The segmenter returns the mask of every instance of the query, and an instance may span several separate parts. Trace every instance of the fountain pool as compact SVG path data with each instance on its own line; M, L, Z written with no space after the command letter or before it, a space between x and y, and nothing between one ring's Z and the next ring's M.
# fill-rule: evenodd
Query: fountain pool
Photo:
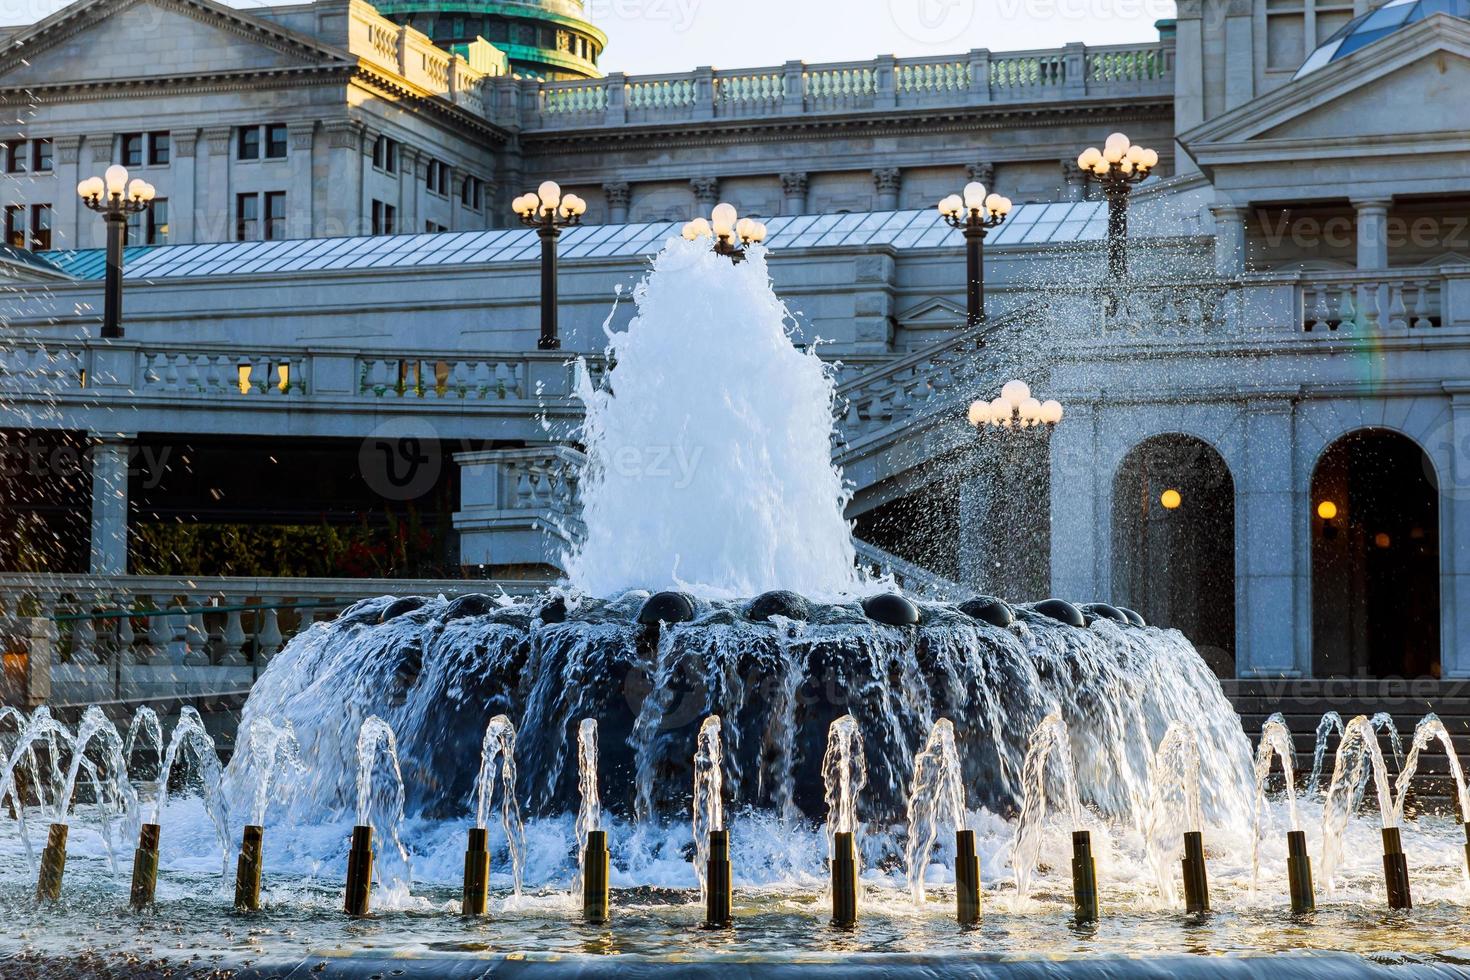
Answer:
M201 719L188 713L167 733L147 708L124 720L90 709L73 728L46 712L0 711L0 973L4 976L178 976L783 975L787 972L933 976L1464 975L1469 957L1463 779L1443 809L1405 809L1421 752L1453 745L1436 718L1421 723L1396 785L1390 786L1377 719L1323 720L1343 733L1325 794L1280 795L1270 783L1274 752L1292 772L1290 732L1273 719L1260 763L1218 683L1185 637L1103 605L914 602L854 572L841 476L830 464L832 381L819 359L791 347L760 249L735 267L701 243L673 242L655 261L630 330L609 339L617 366L602 389L587 388L586 543L568 558L570 585L527 602L494 595L381 597L299 633L263 672L244 709L236 753L223 771ZM1289 913L1287 833L1321 870L1312 913ZM258 909L236 908L235 853L247 825L253 845L237 869L260 868ZM1391 838L1404 849L1390 869L1412 881L1412 903L1385 908L1383 848ZM128 866L157 862L156 888L139 893ZM158 849L129 862L139 835L157 835ZM1181 853L1194 864L1187 902L1180 899ZM974 850L955 874L958 842Z

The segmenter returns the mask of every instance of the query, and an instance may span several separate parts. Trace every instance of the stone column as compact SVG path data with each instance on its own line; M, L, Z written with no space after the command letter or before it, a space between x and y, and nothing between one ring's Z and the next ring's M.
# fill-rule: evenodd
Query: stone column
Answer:
M627 182L612 182L603 184L603 190L607 203L609 224L624 224L628 222L629 206L631 193L630 186Z
M780 175L783 198L783 214L789 216L806 214L808 210L808 174L804 172L788 172Z
M327 186L326 213L323 218L321 231L328 235L358 234L362 231L361 193L363 160L361 151L363 132L362 125L350 120L336 120L323 125L328 147L330 180Z
M398 229L400 233L418 233L423 231L418 194L422 182L420 178L420 155L418 150L407 146L399 146L399 172Z
M706 214L711 209L719 203L719 179L714 177L701 177L690 180L690 185L697 208L702 214Z
M206 188L201 201L196 201L195 216L196 241L227 241L235 239L235 202L233 198L230 179L234 131L231 127L210 127L202 131L209 153Z
M91 547L90 572L95 575L123 575L127 573L128 544L128 480L129 454L133 437L113 434L94 437L88 453L91 465L92 483Z
M901 170L897 168L879 168L872 171L875 188L875 211L888 211L897 210L898 206L902 179Z
M1175 136L1204 122L1204 80L1203 0L1176 0L1176 26L1174 86L1174 114ZM1199 169L1193 160L1176 141L1175 174L1193 173Z
M83 139L79 136L64 136L53 139L54 165L58 185L53 220L53 248L70 248L81 247L79 217L101 220L80 205L80 200L74 189L82 178L79 165L80 148Z
M1228 203L1218 203L1210 206L1215 222L1214 261L1216 274L1224 278L1238 277L1246 271L1246 248L1245 225L1247 209Z
M308 238L312 236L314 227L313 190L313 157L315 121L290 123L288 127L290 178L290 184L287 196L287 236L291 238Z
M1352 200L1356 216L1357 268L1361 270L1382 270L1388 268L1387 219L1391 201L1387 199Z
M1241 677L1301 677L1311 672L1311 624L1307 598L1311 567L1310 542L1302 532L1308 519L1309 473L1303 477L1300 488L1294 471L1295 411L1293 392L1280 392L1252 398L1247 404L1244 472L1237 473L1236 588L1237 675Z
M114 137L110 134L95 134L86 136L85 141L92 168L88 171L87 176L102 176L106 168L114 162ZM79 217L78 247L105 247L105 222L99 217L89 212ZM75 184L70 192L75 195Z
M1087 183L1086 176L1078 166L1075 158L1068 158L1060 161L1062 177L1064 200L1078 202L1085 200L1087 196Z
M1223 51L1236 52L1253 52L1253 28L1254 16L1252 0L1224 0L1224 36ZM1254 97L1255 71L1255 60L1247 54L1242 56L1224 58L1225 86L1225 109L1232 109L1249 101Z
M197 205L197 151L198 129L173 130L170 135L171 153L172 186L165 191L169 199L169 243L192 243L196 241L195 217Z
M1446 384L1451 394L1451 422L1448 442L1451 458L1440 466L1441 560L1446 578L1442 591L1441 654L1442 675L1446 677L1470 678L1470 383ZM1425 444L1433 452L1432 443Z

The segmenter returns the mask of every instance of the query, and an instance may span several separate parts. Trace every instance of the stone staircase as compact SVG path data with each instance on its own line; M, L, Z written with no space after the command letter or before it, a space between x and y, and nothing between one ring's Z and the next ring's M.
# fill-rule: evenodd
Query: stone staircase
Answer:
M1326 711L1337 711L1346 722L1358 714L1372 715L1383 710L1389 713L1400 733L1407 754L1416 724L1430 711L1438 715L1450 732L1460 759L1470 761L1470 681L1429 679L1412 681L1327 679L1317 680L1230 680L1221 681L1225 694L1240 715L1244 730L1256 744L1263 722L1277 711L1282 713L1292 734L1300 780L1311 768L1318 724ZM1430 777L1426 783L1417 786L1411 797L1443 805L1453 797L1447 757L1436 740L1422 754L1419 772ZM1398 765L1386 734L1380 734L1380 745L1390 777L1397 777ZM1338 736L1329 738L1323 777L1324 790L1329 777Z

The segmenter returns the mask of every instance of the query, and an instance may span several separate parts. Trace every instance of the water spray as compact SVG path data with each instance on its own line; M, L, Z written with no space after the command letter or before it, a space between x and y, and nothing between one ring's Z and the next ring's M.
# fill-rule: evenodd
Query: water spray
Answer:
M862 737L855 718L849 713L833 721L829 728L827 745L822 765L826 801L832 898L832 925L841 928L851 928L857 921L859 867L855 842L857 826L857 796L867 781L866 759Z

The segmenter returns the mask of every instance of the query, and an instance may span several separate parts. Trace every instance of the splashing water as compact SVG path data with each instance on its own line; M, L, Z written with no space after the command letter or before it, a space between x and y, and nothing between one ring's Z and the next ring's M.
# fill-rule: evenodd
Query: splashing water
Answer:
M285 801L295 779L306 772L292 725L288 722L278 726L262 717L253 717L243 728L243 736L236 741L243 753L242 772L250 786L250 825L264 826L272 789L276 790L277 799Z
M222 770L214 741L209 735L197 710L189 705L180 709L179 719L171 734L157 780L152 823L158 824L169 795L169 780L176 764L183 763L185 785L193 777L200 785L205 807L220 845L223 877L228 876L230 848L229 813L222 787Z
M482 743L481 762L476 782L476 827L482 829L487 827L494 800L496 784L500 784L501 822L506 839L513 880L514 895L519 898L522 893L525 844L525 834L516 793L515 727L503 713L491 719L487 726Z
M850 713L834 720L829 727L827 745L821 766L827 815L826 830L829 858L835 857L835 834L843 832L858 834L860 826L857 808L859 795L867 783L868 773L863 738L856 720Z
M1251 892L1255 891L1259 876L1261 843L1266 797L1266 785L1273 757L1280 760L1288 808L1289 830L1300 830L1300 819L1295 789L1294 768L1295 753L1290 732L1283 715L1278 712L1268 718L1263 726L1254 766L1255 798L1252 823L1253 831Z
M1368 775L1373 777L1380 810L1381 827L1388 828L1397 826L1397 819L1385 765L1375 730L1368 716L1358 715L1348 722L1336 754L1333 773L1323 808L1321 874L1331 895L1336 889L1335 873L1342 859L1343 838L1350 816L1358 807Z
M1149 815L1145 841L1146 853L1157 877L1160 894L1167 905L1176 904L1175 869L1183 849L1182 836L1185 832L1202 830L1204 823L1200 799L1200 755L1196 730L1189 723L1177 722L1171 725L1157 748L1150 771L1150 783L1153 788L1148 810Z
M136 709L129 725L124 746L124 758L130 767L134 764L134 752L140 743L145 747L151 747L153 752L155 771L161 766L163 761L164 743L162 725L155 710L145 704Z
M915 757L908 803L908 833L905 854L909 890L916 906L923 906L925 899L924 875L942 827L957 831L965 827L966 812L963 779L953 725L949 719L940 719L934 726L924 747Z
M1317 796L1320 792L1320 783L1326 750L1330 736L1335 730L1341 738L1346 726L1338 711L1331 710L1323 714L1317 728L1312 770L1306 788L1306 796ZM1369 724L1375 733L1386 731L1397 767L1402 770L1405 763L1402 739L1392 718L1387 712L1379 712L1370 717ZM1358 786L1358 793L1362 792L1366 787ZM1364 772L1365 780L1368 774Z
M115 872L117 868L116 856L112 843L113 817L124 817L136 811L138 804L137 794L128 778L121 735L96 705L86 708L71 745L71 762L60 794L56 800L54 822L68 825L79 775L84 769L95 791L95 807L108 860ZM98 746L102 756L100 769L86 758L87 750L94 745Z
M772 291L764 250L754 248L738 266L711 251L709 243L674 240L654 259L652 271L634 291L638 312L625 333L609 334L612 390L593 390L581 371L588 467L581 483L586 540L568 560L570 582L591 595L610 596L631 588L656 589L686 587L709 595L750 596L776 588L827 596L856 590L855 553L843 513L849 494L831 460L834 383L817 354L796 349L788 335L789 312Z
M398 861L390 878L383 875L384 864L380 861L374 861L375 874L396 900L406 896L413 879L410 855L401 838L404 810L405 794L395 734L388 724L376 716L370 716L363 723L358 734L357 798L356 817L357 825L372 827L375 841L385 837ZM380 795L374 793L374 776L380 757L387 764L381 767L388 784L388 792Z
M1402 824L1408 791L1412 780L1417 771L1421 753L1432 741L1438 740L1446 755L1449 769L1456 788L1456 802L1461 822L1470 822L1470 805L1464 772L1450 734L1436 714L1431 713L1424 716L1416 726L1408 756L1401 767L1396 781L1393 814L1395 825Z
M692 813L692 826L695 849L695 871L700 884L701 902L708 896L707 867L710 850L709 832L724 829L721 724L720 716L712 715L703 720L698 733L694 761L694 789Z
M582 890L582 880L588 836L591 831L601 829L602 816L598 784L598 722L592 718L583 718L578 728L578 772L579 806L575 823L575 832L577 840L577 870L573 888L574 895L580 895Z
M1059 714L1053 713L1044 718L1031 735L1023 768L1024 799L1016 831L1012 857L1018 905L1023 905L1028 897L1032 878L1039 860L1043 827L1047 816L1047 775L1062 792L1071 830L1082 828L1082 810L1076 787L1073 762L1070 751L1071 739L1068 727Z

